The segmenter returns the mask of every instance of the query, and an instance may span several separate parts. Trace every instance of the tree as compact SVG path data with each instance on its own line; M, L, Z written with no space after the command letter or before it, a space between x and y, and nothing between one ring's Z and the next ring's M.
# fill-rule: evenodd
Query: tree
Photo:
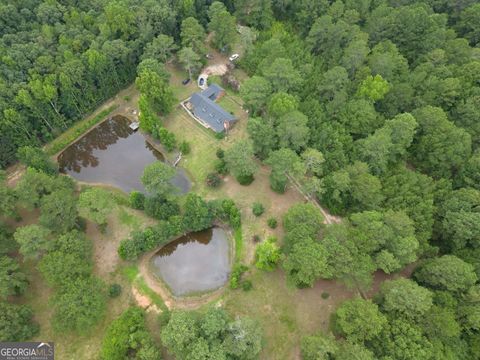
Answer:
M267 238L266 240L257 246L255 252L256 264L256 268L267 271L271 271L275 269L278 263L282 257L279 247L275 244L275 239Z
M178 55L178 59L188 73L191 80L194 73L195 75L202 66L200 60L200 56L190 47L184 47L179 51Z
M0 169L0 197L2 200L0 203L0 214L9 217L16 215L16 207L17 197L13 189L10 188L6 183L6 176L4 171Z
M358 95L366 98L374 102L381 100L386 94L389 91L390 87L388 82L382 78L381 74L378 74L374 76L369 76L364 80L362 82L358 90Z
M92 268L92 263L91 259L92 253L92 249L91 242L81 233L75 230L60 236L55 240L51 250L39 262L38 267L47 282L52 286L61 286L67 283L73 282L79 278L86 278L91 274Z
M419 129L416 135L415 142L412 151L416 163L422 170L426 171L434 177L438 178L442 177L449 178L456 175L463 167L470 155L471 151L471 140L470 136L465 130L458 128L448 120L446 115L442 109L429 106L415 110L413 114L419 124Z
M236 22L235 17L230 14L225 7L224 4L218 1L214 1L210 6L208 12L208 16L210 20L208 27L211 32L214 32L213 43L218 50L228 49L232 46L234 41L236 37Z
M301 351L302 359L307 360L328 359L333 358L334 354L338 351L338 346L333 335L330 333L326 334L318 333L319 334L303 337L301 343Z
M317 237L320 230L324 227L323 223L324 219L319 209L310 203L298 203L289 208L285 214L283 218L283 226L286 232L294 232L300 226L304 227L308 232L308 236L313 238Z
M29 340L39 333L39 325L33 322L33 313L30 307L23 305L10 304L6 302L0 302L0 338L4 341L16 342Z
M257 171L257 165L253 158L254 155L252 143L250 141L242 140L233 144L230 148L225 151L225 161L230 171L240 184L247 185L253 181L255 172Z
M298 111L294 111L284 115L278 119L276 131L280 147L290 148L298 152L305 147L308 141L309 134L309 130L307 125L308 119L305 115Z
M35 170L42 171L47 174L54 175L58 173L58 165L51 160L48 156L42 149L29 146L25 146L18 149L17 154L18 159L24 164L28 167L34 168Z
M285 92L277 92L273 95L272 95L268 103L267 109L268 115L276 119L291 112L298 110L299 105L298 103L298 99L292 95L288 94Z
M106 297L104 293L104 285L98 280L94 278L80 278L65 284L59 292L55 296L53 301L54 307L53 323L54 327L57 331L74 331L78 333L84 333L95 324L103 317L106 307Z
M467 247L477 248L480 243L480 212L477 210L480 205L480 191L472 189L464 188L449 193L439 210L441 225L441 236L443 240L443 245L452 250L458 250Z
M321 152L316 149L311 148L307 148L301 155L302 160L304 161L305 168L308 175L313 176L323 176L323 165L325 161L325 157Z
M433 348L432 344L427 338L423 336L420 328L411 323L398 319L393 319L384 327L382 332L375 338L371 342L371 347L376 356L380 358L387 358L411 360L421 359L425 360L433 358Z
M143 310L137 307L130 307L117 318L110 323L104 337L101 350L101 358L107 360L113 360L122 359L132 355L139 359L157 360L161 359L161 353L156 347L152 338L145 325L145 315ZM141 354L148 351L149 357L143 357Z
M143 59L155 59L162 63L167 62L171 57L173 52L177 49L177 45L175 44L174 40L171 36L160 34L145 46L144 52L142 56Z
M346 126L347 131L355 137L363 137L369 135L383 124L383 120L376 111L372 102L364 99L353 99L346 103L339 112L339 121Z
M257 321L246 317L242 317L235 320L228 325L228 332L225 338L223 345L227 354L234 358L245 359L256 359L262 348L262 332Z
M174 311L171 315L167 325L161 329L161 336L162 344L174 355L179 358L187 358L190 351L189 347L199 336L199 330L192 313L181 311Z
M76 226L78 215L77 206L77 202L70 190L57 190L44 197L41 202L41 214L39 220L40 224L54 232L63 233L72 229Z
M106 226L107 220L107 216L111 213L112 207L111 195L107 192L99 188L89 188L81 193L79 197L78 204L79 211L80 215L96 223L102 227Z
M240 88L240 94L245 103L248 108L253 114L258 114L265 105L272 92L271 86L270 82L263 77L255 75L245 80Z
M434 305L433 305L421 320L420 323L426 335L431 339L438 339L446 343L448 340L459 336L461 332L461 328L456 319L456 315L454 311L450 309Z
M195 53L199 54L203 54L205 51L205 46L204 44L206 37L205 31L202 25L193 17L188 17L183 20L181 26L181 34L180 34L182 46L192 48Z
M294 244L290 252L283 265L289 279L298 287L313 287L315 281L320 278L331 278L332 274L327 261L327 251L324 246L320 243L311 239L307 238Z
M360 298L356 298L342 303L335 313L335 328L337 333L349 340L356 342L360 342L373 339L380 334L387 324L387 319L379 310L377 305L368 300L364 300Z
M283 147L282 149L271 152L268 159L264 162L272 168L270 176L270 187L275 191L281 193L285 192L288 181L288 176L302 176L305 172L305 168L299 156L292 150Z
M156 72L149 69L145 69L140 73L139 73L135 81L137 87L141 93L144 101L153 112L158 112L164 115L168 114L171 110L175 101L175 96L164 78ZM145 129L150 131L153 129Z
M173 194L174 194L179 190L171 182L176 173L175 169L169 165L161 161L157 161L145 167L141 180L144 186L147 193L165 198L167 198Z
M463 37L467 38L472 46L478 45L480 42L480 35L479 26L480 4L473 4L473 5L463 10L460 15L460 19L458 25L460 33Z
M241 0L236 2L235 6L237 18L242 22L257 29L266 29L270 26L273 19L272 6L272 2L268 0Z
M444 256L428 261L423 265L414 273L414 277L418 282L434 289L446 290L454 292L463 292L472 286L478 279L475 273L473 266L452 255L444 255Z
M0 256L0 298L4 300L11 295L17 295L22 294L25 290L28 284L27 278L24 273L20 271L20 268L18 262L11 258L7 256Z
M191 231L200 231L208 228L212 226L213 219L213 215L207 203L199 196L193 193L189 193L186 199L184 208L183 227Z
M278 58L267 68L263 71L263 75L271 84L274 92L286 92L293 91L298 89L302 81L300 73L295 69L291 60L284 58Z
M373 210L378 208L384 198L382 191L382 185L379 179L375 176L369 173L367 164L360 162L356 162L351 165L346 166L345 168L334 172L328 175L324 179L324 185L325 191L322 195L322 200L329 209L334 213L344 213L348 208L350 211L367 210Z
M38 225L33 224L17 228L14 234L15 241L17 241L20 245L20 252L24 257L29 258L37 258L45 252L51 249L53 245L53 243L49 238L50 231L46 228Z
M266 159L271 151L277 147L277 140L272 120L268 119L257 118L249 118L247 125L247 131L251 140L253 144L253 148L256 155L261 159ZM243 85L241 89L244 89Z
M341 343L340 347L336 354L336 359L367 360L374 360L375 358L374 354L368 349L360 344L348 341L346 341Z
M412 280L402 278L400 279L387 281L382 284L380 295L381 299L380 304L383 310L396 318L404 318L408 320L421 320L433 305L432 298L432 294L429 290L418 285Z

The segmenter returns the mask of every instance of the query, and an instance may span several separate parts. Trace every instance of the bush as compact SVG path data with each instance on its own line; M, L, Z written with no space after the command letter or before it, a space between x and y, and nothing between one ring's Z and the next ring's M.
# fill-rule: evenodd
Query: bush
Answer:
M225 155L225 151L223 149L219 148L218 148L216 152L216 155L218 159L223 159Z
M191 152L191 148L189 143L185 140L181 142L179 146L179 149L183 155L187 155Z
M267 224L271 229L275 229L277 227L278 223L276 218L272 217L267 220Z
M131 207L135 209L142 210L144 209L145 200L145 196L144 194L137 191L132 191L129 196L129 203Z
M322 292L321 296L323 300L324 299L328 299L330 295L329 294L328 292Z
M215 138L219 140L221 140L225 138L225 132L218 132L220 133L215 133Z
M270 271L274 270L279 262L283 258L279 248L275 243L277 238L271 237L256 247L255 255L256 263L256 267L261 270Z
M255 202L252 207L252 211L254 215L258 217L262 215L263 214L265 210L263 205L261 203L257 202Z
M167 220L171 217L180 214L180 209L179 205L175 202L170 200L167 200L161 197L157 196L147 197L145 201L144 209L146 214L156 219L163 220Z
M242 290L246 291L250 291L253 287L252 282L249 280L244 280L241 284Z
M176 139L174 133L170 132L165 128L161 127L158 131L158 136L160 141L166 149L169 152L173 151L176 145Z
M254 243L257 243L261 241L259 240L261 240L259 235L258 234L254 234L256 235L253 235L252 239Z
M237 289L241 284L241 280L242 276L248 269L249 268L245 265L241 264L236 264L233 269L231 274L230 283L230 288L233 289Z
M216 172L222 175L227 175L229 171L226 163L223 159L219 159L215 164L215 168Z
M58 164L52 161L46 153L40 148L29 146L25 146L18 149L17 154L19 161L28 167L34 168L36 170L41 171L45 173L50 175L54 175L58 173Z
M250 185L253 181L254 180L254 176L252 175L241 175L236 178L240 185L246 186Z
M114 298L118 297L121 293L122 289L121 285L114 283L109 286L108 294L110 298Z
M209 173L206 178L206 182L207 186L214 188L220 187L222 180L216 173Z
M111 322L106 331L101 350L101 359L105 360L128 359L160 359L160 352L156 347L152 338L146 327L144 311L136 307L130 307L116 319Z

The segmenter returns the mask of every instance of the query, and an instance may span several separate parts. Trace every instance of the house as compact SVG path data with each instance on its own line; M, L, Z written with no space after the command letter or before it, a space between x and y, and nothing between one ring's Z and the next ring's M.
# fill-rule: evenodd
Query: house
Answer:
M211 129L216 132L220 133L230 128L236 120L234 116L217 104L216 101L224 95L225 91L218 84L212 84L207 88L199 93L194 93L186 103L186 107L195 118L199 122L204 126Z

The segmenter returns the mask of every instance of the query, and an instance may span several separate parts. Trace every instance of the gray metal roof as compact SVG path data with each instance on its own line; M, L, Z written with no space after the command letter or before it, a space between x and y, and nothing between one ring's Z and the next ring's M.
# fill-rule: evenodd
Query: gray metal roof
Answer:
M231 122L235 121L235 117L202 93L195 93L191 96L190 101L193 109L193 113L199 118L210 126L214 131L219 132L224 132L224 121Z
M208 98L209 98L214 101L215 101L224 90L223 88L222 88L218 85L213 83L206 89L201 92L201 94Z

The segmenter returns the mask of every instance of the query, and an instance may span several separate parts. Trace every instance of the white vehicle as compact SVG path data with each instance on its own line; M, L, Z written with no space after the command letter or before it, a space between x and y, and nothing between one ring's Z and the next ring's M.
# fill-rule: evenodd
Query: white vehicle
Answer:
M229 60L233 62L234 61L238 59L239 58L239 54L232 54L229 58Z

